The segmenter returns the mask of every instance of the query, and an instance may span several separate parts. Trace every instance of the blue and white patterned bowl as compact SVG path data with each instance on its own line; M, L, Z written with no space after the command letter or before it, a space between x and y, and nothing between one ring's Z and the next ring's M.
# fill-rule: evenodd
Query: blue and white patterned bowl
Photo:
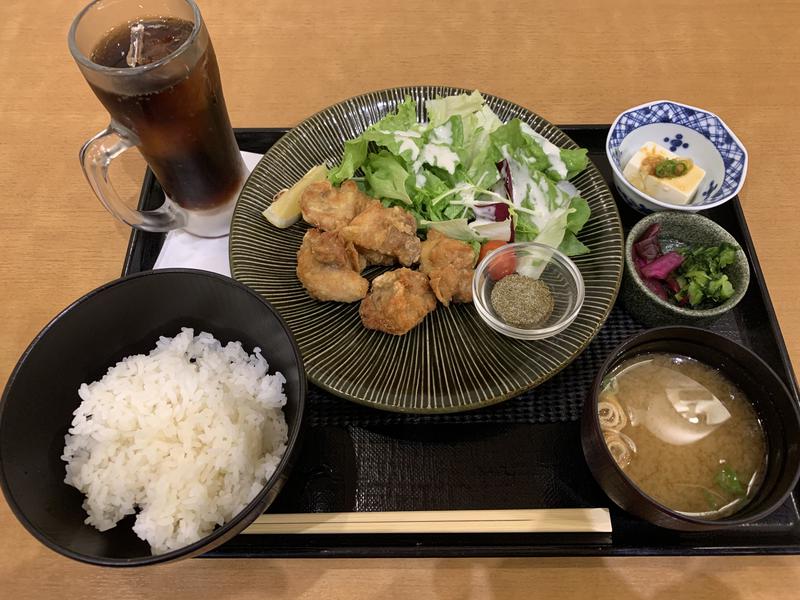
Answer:
M606 153L612 167L615 186L626 203L638 211L646 214L654 211L671 210L694 212L708 209L720 205L734 197L740 190L746 177L748 158L746 149L730 128L715 114L698 108L666 100L660 100L646 103L628 110L619 115L612 124L606 142ZM677 205L657 200L633 187L622 174L625 165L643 144L650 141L654 142L681 156L689 157L707 172L694 198L688 205Z

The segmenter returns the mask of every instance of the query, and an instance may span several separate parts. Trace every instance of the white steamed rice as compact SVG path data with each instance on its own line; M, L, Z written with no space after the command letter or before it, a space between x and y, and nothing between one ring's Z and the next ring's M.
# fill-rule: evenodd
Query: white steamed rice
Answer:
M236 515L258 494L277 466L286 449L289 431L281 408L287 401L282 389L285 379L281 374L267 375L268 365L257 347L249 356L238 341L223 346L211 335L184 328L175 338L161 337L150 354L126 357L98 381L79 386L80 406L76 409L62 458L67 462L65 481L87 495L82 505L88 514L86 522L105 532L125 516L136 513L134 532L149 543L154 555L189 545Z

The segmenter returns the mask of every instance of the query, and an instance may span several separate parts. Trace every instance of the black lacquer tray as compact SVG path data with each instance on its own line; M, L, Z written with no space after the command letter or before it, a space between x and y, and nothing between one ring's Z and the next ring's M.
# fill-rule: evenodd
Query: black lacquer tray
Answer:
M579 434L579 418L584 395L599 365L615 345L646 328L632 319L618 303L598 335L580 357L550 381L514 399L477 411L443 415L409 415L372 410L332 396L312 385L309 390L305 441L297 465L270 512L309 512L610 507L613 529L612 534L394 534L240 535L207 555L214 557L351 557L762 554L800 553L800 514L797 507L800 485L779 510L759 523L708 533L681 533L656 528L617 509L594 482L582 455ZM739 201L735 199L704 214L730 231L746 252L753 272L749 289L741 304L710 328L751 348L772 366L798 398L798 388ZM125 258L123 275L153 268L165 236L134 231ZM605 125L562 126L563 131L584 148L609 183L612 175L603 149L608 129ZM279 129L243 129L236 132L241 149L263 154L286 130ZM140 198L140 209L155 208L163 202L162 190L148 169ZM628 229L640 216L618 201L623 224Z

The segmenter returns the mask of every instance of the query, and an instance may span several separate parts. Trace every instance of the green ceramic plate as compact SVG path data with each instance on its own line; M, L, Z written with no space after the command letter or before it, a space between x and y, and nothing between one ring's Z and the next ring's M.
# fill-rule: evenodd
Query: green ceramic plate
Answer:
M582 310L572 325L561 334L542 341L520 341L502 336L485 325L472 305L440 306L416 328L401 338L363 328L356 304L322 303L308 296L295 276L296 254L307 226L303 222L283 230L273 227L261 215L279 190L290 187L313 166L327 161L335 165L341 157L344 141L356 136L398 105L407 94L416 100L421 119L426 99L469 91L450 87L416 86L373 92L341 102L308 118L281 138L264 156L248 180L238 200L231 227L230 258L233 277L258 291L279 311L298 341L309 380L338 396L379 409L417 413L444 413L473 409L508 399L545 381L571 362L591 341L607 317L618 292L623 263L623 234L616 205L604 180L593 164L573 181L593 211L579 238L592 252L575 260L585 280L586 296ZM500 98L484 95L488 104L504 122L517 116L558 146L575 147L574 142L552 124L524 108ZM381 271L374 268L368 279Z

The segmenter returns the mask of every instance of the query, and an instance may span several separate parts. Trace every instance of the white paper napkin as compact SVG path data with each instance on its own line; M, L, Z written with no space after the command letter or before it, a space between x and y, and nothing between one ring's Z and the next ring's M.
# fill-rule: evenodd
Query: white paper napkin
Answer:
M211 271L231 277L228 253L229 236L209 239L195 236L182 230L173 230L168 233L153 269L175 268L179 267L199 269ZM243 160L249 172L253 170L261 158L260 154L242 151Z

